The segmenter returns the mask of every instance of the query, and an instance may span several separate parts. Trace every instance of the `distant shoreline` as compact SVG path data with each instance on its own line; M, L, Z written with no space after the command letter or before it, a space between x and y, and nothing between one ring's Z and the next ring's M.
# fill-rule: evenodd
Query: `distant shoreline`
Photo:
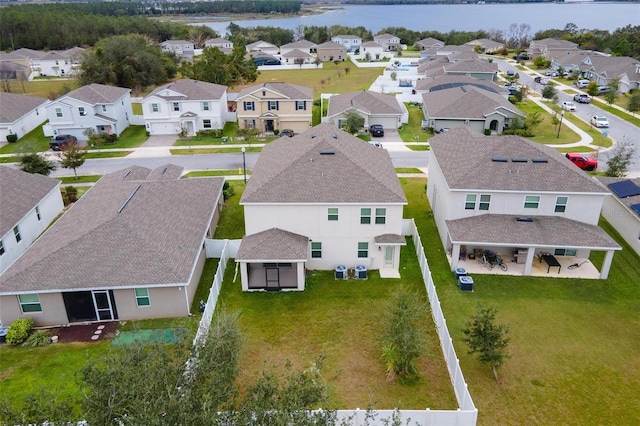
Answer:
M190 15L164 15L150 18L163 22L177 22L191 24L196 24L204 21L209 22L227 22L240 21L263 20L275 19L298 18L328 13L335 10L340 10L344 8L338 3L335 5L315 6L303 5L299 13L255 14L257 13L243 14L225 14L224 16L206 15L200 15L196 16Z

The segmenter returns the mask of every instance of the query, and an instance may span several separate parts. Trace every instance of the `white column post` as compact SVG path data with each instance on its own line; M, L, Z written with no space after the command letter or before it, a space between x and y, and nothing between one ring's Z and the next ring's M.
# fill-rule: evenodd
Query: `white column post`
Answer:
M608 276L609 272L611 266L614 253L614 250L610 250L606 252L604 260L601 271L600 272L600 278L605 280Z

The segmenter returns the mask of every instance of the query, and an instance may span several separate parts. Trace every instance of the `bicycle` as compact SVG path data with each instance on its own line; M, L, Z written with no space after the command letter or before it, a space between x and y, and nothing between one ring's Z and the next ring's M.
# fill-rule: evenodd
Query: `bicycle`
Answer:
M503 271L507 271L508 267L507 265L498 254L489 250L485 250L482 257L483 259L482 263L491 271L496 265Z

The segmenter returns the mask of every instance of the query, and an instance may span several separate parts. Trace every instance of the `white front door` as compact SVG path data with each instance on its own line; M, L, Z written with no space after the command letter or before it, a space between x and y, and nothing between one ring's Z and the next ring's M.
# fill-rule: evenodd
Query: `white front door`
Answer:
M385 250L385 254L384 263L386 267L391 267L393 266L394 258L394 247L392 246L386 246Z

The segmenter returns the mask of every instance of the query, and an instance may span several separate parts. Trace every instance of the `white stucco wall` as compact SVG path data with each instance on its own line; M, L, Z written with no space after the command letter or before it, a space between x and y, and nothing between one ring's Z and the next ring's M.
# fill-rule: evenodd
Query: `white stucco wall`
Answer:
M226 90L220 99L212 100L207 100L209 103L209 110L203 110L203 100L193 100L175 101L180 103L180 111L173 111L173 101L169 102L163 99L154 96L143 100L142 103L143 114L146 126L151 135L164 135L179 134L182 124L187 121L194 122L194 131L220 129L224 128L226 122L227 96ZM211 128L205 129L202 121L206 119L211 120ZM180 117L188 111L196 115L195 117ZM153 112L152 108L152 104L158 104L159 112Z
M6 136L11 133L17 134L19 139L21 138L41 124L47 119L46 111L45 107L48 102L46 102L34 109L24 115L11 123L0 123L0 145L7 143Z
M631 247L640 255L640 216L637 215L629 210L615 199L613 195L605 198L603 205L602 214L609 222L620 234Z

